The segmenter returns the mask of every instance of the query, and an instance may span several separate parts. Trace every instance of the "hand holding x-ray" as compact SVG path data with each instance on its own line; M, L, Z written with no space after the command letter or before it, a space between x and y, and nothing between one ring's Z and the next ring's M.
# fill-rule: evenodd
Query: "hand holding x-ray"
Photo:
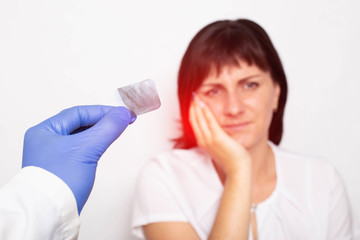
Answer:
M42 168L53 173L65 182L73 192L76 199L79 214L87 200L93 186L97 162L106 150L136 118L135 114L138 115L160 108L160 101L153 81L146 80L118 89L121 100L123 106L117 107L97 105L95 106L79 106L67 109L32 128L27 131L24 142L23 167L34 166Z

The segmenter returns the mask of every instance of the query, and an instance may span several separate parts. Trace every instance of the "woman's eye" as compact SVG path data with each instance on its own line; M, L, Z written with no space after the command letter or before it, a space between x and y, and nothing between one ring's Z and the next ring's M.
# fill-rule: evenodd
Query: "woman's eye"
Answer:
M221 92L221 90L216 88L214 89L212 89L205 92L205 95L209 97L219 95Z
M244 88L247 89L255 89L260 85L256 82L247 82L246 84L245 82Z

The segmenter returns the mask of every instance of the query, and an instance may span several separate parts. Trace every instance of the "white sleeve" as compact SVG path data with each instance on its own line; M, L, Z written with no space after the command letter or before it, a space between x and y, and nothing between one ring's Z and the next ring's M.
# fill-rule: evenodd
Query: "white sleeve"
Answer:
M173 193L174 188L172 185L172 181L167 177L167 173L154 161L143 169L138 176L133 211L132 232L137 238L145 239L142 229L142 226L152 223L159 222L168 222L177 221L186 222L187 220L178 203L178 201Z
M46 170L36 167L25 167L7 184L0 189L0 239L5 240L16 240L20 239L33 240L45 239L60 240L64 240L77 239L80 225L80 219L78 215L76 201L74 196L69 187L59 178Z
M334 173L331 184L330 209L329 221L328 230L328 235L327 239L332 240L347 240L360 239L359 231L360 231L358 223L351 208L346 189L343 180L334 168Z

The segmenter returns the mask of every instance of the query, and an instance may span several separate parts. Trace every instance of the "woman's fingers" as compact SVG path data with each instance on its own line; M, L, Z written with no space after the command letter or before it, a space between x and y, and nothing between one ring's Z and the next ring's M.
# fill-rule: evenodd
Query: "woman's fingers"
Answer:
M202 102L200 98L196 96L194 100L195 104L194 103L195 107L196 116L198 120L198 124L201 131L205 140L208 140L208 143L212 144L218 142L215 140L219 139L223 139L227 135L220 126L209 108L204 102Z
M248 154L241 144L240 144L223 130L207 105L203 103L199 97L195 96L190 107L190 119L197 142L198 145L206 150L212 157L224 170L226 174L236 174L241 167L241 161L237 161L242 158L244 161L249 158Z
M202 135L204 138L204 140L208 140L212 139L213 136L209 128L208 122L207 121L203 113L203 109L205 106L205 104L197 97L195 97L194 103L195 109L195 117L196 117L199 129L201 131Z
M203 107L201 108L203 117L205 120L207 124L208 130L214 137L219 137L224 135L225 134L227 135L220 126L219 124L212 113L209 108L206 104L203 104Z
M202 109L204 105L194 93L194 98L191 104L190 109L190 120L197 142L199 146L205 147L212 138L212 133L210 132L208 124L204 115L202 111Z
M200 146L204 146L205 144L205 138L204 134L202 130L201 124L199 121L198 116L198 112L196 109L197 107L194 101L191 103L190 110L190 122L192 126L193 131L195 135L197 143Z

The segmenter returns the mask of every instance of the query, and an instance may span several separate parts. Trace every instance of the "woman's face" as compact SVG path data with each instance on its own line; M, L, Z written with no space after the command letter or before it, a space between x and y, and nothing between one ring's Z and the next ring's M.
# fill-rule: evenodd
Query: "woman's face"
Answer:
M218 75L215 69L211 69L209 76L204 80L197 91L197 95L208 105L217 121L224 131L235 139L247 149L251 148L260 142L268 140L268 132L274 110L277 109L280 92L280 86L274 83L269 72L264 72L255 65L249 65L244 61L240 61L240 66L227 66L223 67Z

